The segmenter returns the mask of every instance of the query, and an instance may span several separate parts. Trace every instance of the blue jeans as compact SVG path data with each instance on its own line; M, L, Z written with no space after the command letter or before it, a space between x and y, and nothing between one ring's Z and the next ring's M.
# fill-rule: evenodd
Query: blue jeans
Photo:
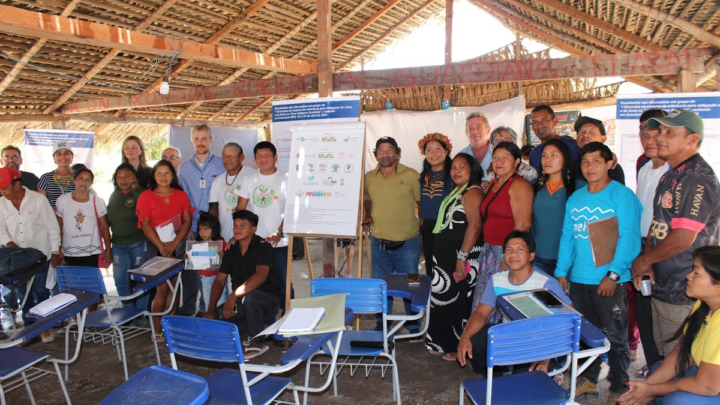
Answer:
M113 260L113 272L114 282L119 296L129 296L133 294L133 283L127 270L138 268L148 260L148 252L145 240L132 244L126 245L112 244ZM149 297L149 291L131 300L122 301L123 307L128 307L147 308Z
M621 394L627 391L625 383L629 378L628 372L630 364L630 358L628 342L628 322L627 313L628 305L626 283L618 283L612 297L599 297L597 293L598 285L591 285L581 284L570 282L570 297L576 309L592 324L604 332L611 345L608 354L608 364L610 368L607 379L610 383L610 391ZM602 362L602 358L598 358L581 374L593 383L597 385Z
M204 276L200 276L202 287L202 295L204 302L205 308L208 308L211 295L212 286L217 276ZM228 296L228 287L226 282L223 292L216 305L219 306L225 302Z
M22 311L22 318L24 326L28 326L30 324L26 317L27 312L36 305L50 298L49 290L45 286L50 262L49 260L40 272L36 273L28 298ZM26 285L16 289L16 301L12 302L10 299L11 290L3 285L2 287L2 292L3 300L12 308L17 308L24 298L27 291L27 285Z
M407 240L403 246L393 251L382 249L378 238L371 237L371 278L380 279L387 274L401 273L406 274L417 274L421 248L420 236L419 235ZM419 331L420 325L420 321L406 322L405 327L412 333ZM410 315L415 313L411 309L409 300L404 299L404 305L406 314ZM393 301L393 297L388 297L388 314L392 313ZM381 324L381 317L377 320Z
M532 263L534 267L541 270L549 275L554 277L554 272L557 266L557 259L544 259L536 256Z
M713 396L706 396L685 392L678 391L669 394L664 397L659 397L654 400L653 405L716 405L720 403L720 394ZM674 377L671 381L675 381L681 378L694 376L697 374L698 368L696 364L692 364L682 375ZM662 362L658 362L650 367L648 375L650 375L656 371Z

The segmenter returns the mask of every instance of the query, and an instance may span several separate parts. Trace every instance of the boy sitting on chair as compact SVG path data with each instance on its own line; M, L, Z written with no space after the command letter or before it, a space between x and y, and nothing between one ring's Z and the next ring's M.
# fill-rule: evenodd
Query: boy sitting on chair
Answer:
M245 347L245 359L256 357L268 350L268 346L260 343L262 337L251 339L264 329L264 323L276 316L279 308L285 300L274 270L275 265L272 246L263 239L255 234L259 217L246 209L233 213L233 234L236 241L225 253L219 272L212 286L209 305L204 318L224 320L236 324L240 332L248 332L248 340L242 343ZM226 285L228 274L232 282L232 291L222 307L216 308L219 299Z
M534 268L532 262L535 257L535 241L529 232L512 231L505 240L503 247L503 259L510 270L494 274L488 283L480 303L471 316L460 339L457 352L457 360L463 368L468 361L472 369L477 373L485 375L487 371L486 359L487 355L487 341L488 329L494 325L485 323L495 308L497 296L510 293L515 293L544 288L550 291L568 305L573 305L556 279L540 270ZM527 366L513 366L513 372L540 370L548 372L551 359L533 363Z

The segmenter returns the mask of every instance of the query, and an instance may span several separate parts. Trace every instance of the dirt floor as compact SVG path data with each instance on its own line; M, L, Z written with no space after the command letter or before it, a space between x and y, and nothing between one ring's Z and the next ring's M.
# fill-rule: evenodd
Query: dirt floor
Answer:
M445 361L440 357L430 355L423 344L399 341L396 349L402 400L404 404L453 404L458 402L458 388L462 380L478 378L467 366L464 370L458 364ZM78 361L70 366L70 374L66 385L73 404L96 404L124 382L122 363L118 358L115 349L107 345L84 343ZM333 397L332 386L324 393L311 395L307 402L311 404L393 404L391 374L382 378L378 369L373 371L367 378L361 369L352 377L346 368L338 378L338 397ZM126 345L130 375L142 368L155 364L155 353L148 333L129 341ZM37 405L64 404L57 380L51 375L30 383ZM309 271L305 260L293 262L293 281L297 297L309 297ZM179 369L205 377L209 376L224 365L180 360ZM47 351L57 358L64 357L64 335L59 335L50 345L39 342L31 343L28 348ZM253 363L272 365L279 364L279 358L284 349L282 344L270 343L271 347L268 352L252 360ZM322 275L321 245L319 240L310 240L310 250L315 275ZM30 404L26 390L21 387L6 395L8 405ZM584 405L606 404L608 382L602 379L600 398L578 401ZM305 366L302 365L286 375L298 384L303 382ZM312 374L311 383L321 384L320 372L315 367ZM374 326L374 318L363 319L361 329L369 329ZM161 350L162 365L170 366L169 358L166 351ZM631 377L642 365L641 361L634 361L631 367ZM105 277L108 288L114 290L112 275ZM292 401L292 394L285 393L279 399ZM364 277L370 276L364 259ZM604 364L601 379L607 374L607 368ZM396 303L396 310L401 310L401 305ZM565 375L566 387L569 376ZM50 368L48 364L41 367Z

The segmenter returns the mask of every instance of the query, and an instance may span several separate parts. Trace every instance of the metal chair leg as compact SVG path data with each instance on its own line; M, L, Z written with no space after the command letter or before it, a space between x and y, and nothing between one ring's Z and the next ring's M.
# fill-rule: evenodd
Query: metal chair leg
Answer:
M27 378L25 371L21 372L22 379L29 397L30 401L32 405L36 405L32 391L28 381Z
M54 367L64 396L66 401L67 405L72 405L69 395L65 386L64 383L60 369L58 363L53 362Z

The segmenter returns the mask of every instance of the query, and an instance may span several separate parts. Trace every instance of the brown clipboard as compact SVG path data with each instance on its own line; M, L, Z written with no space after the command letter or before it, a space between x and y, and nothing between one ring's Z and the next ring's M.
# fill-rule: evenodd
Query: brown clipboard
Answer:
M587 228L590 241L592 255L595 267L601 267L613 261L619 235L617 216L613 216L587 223Z

